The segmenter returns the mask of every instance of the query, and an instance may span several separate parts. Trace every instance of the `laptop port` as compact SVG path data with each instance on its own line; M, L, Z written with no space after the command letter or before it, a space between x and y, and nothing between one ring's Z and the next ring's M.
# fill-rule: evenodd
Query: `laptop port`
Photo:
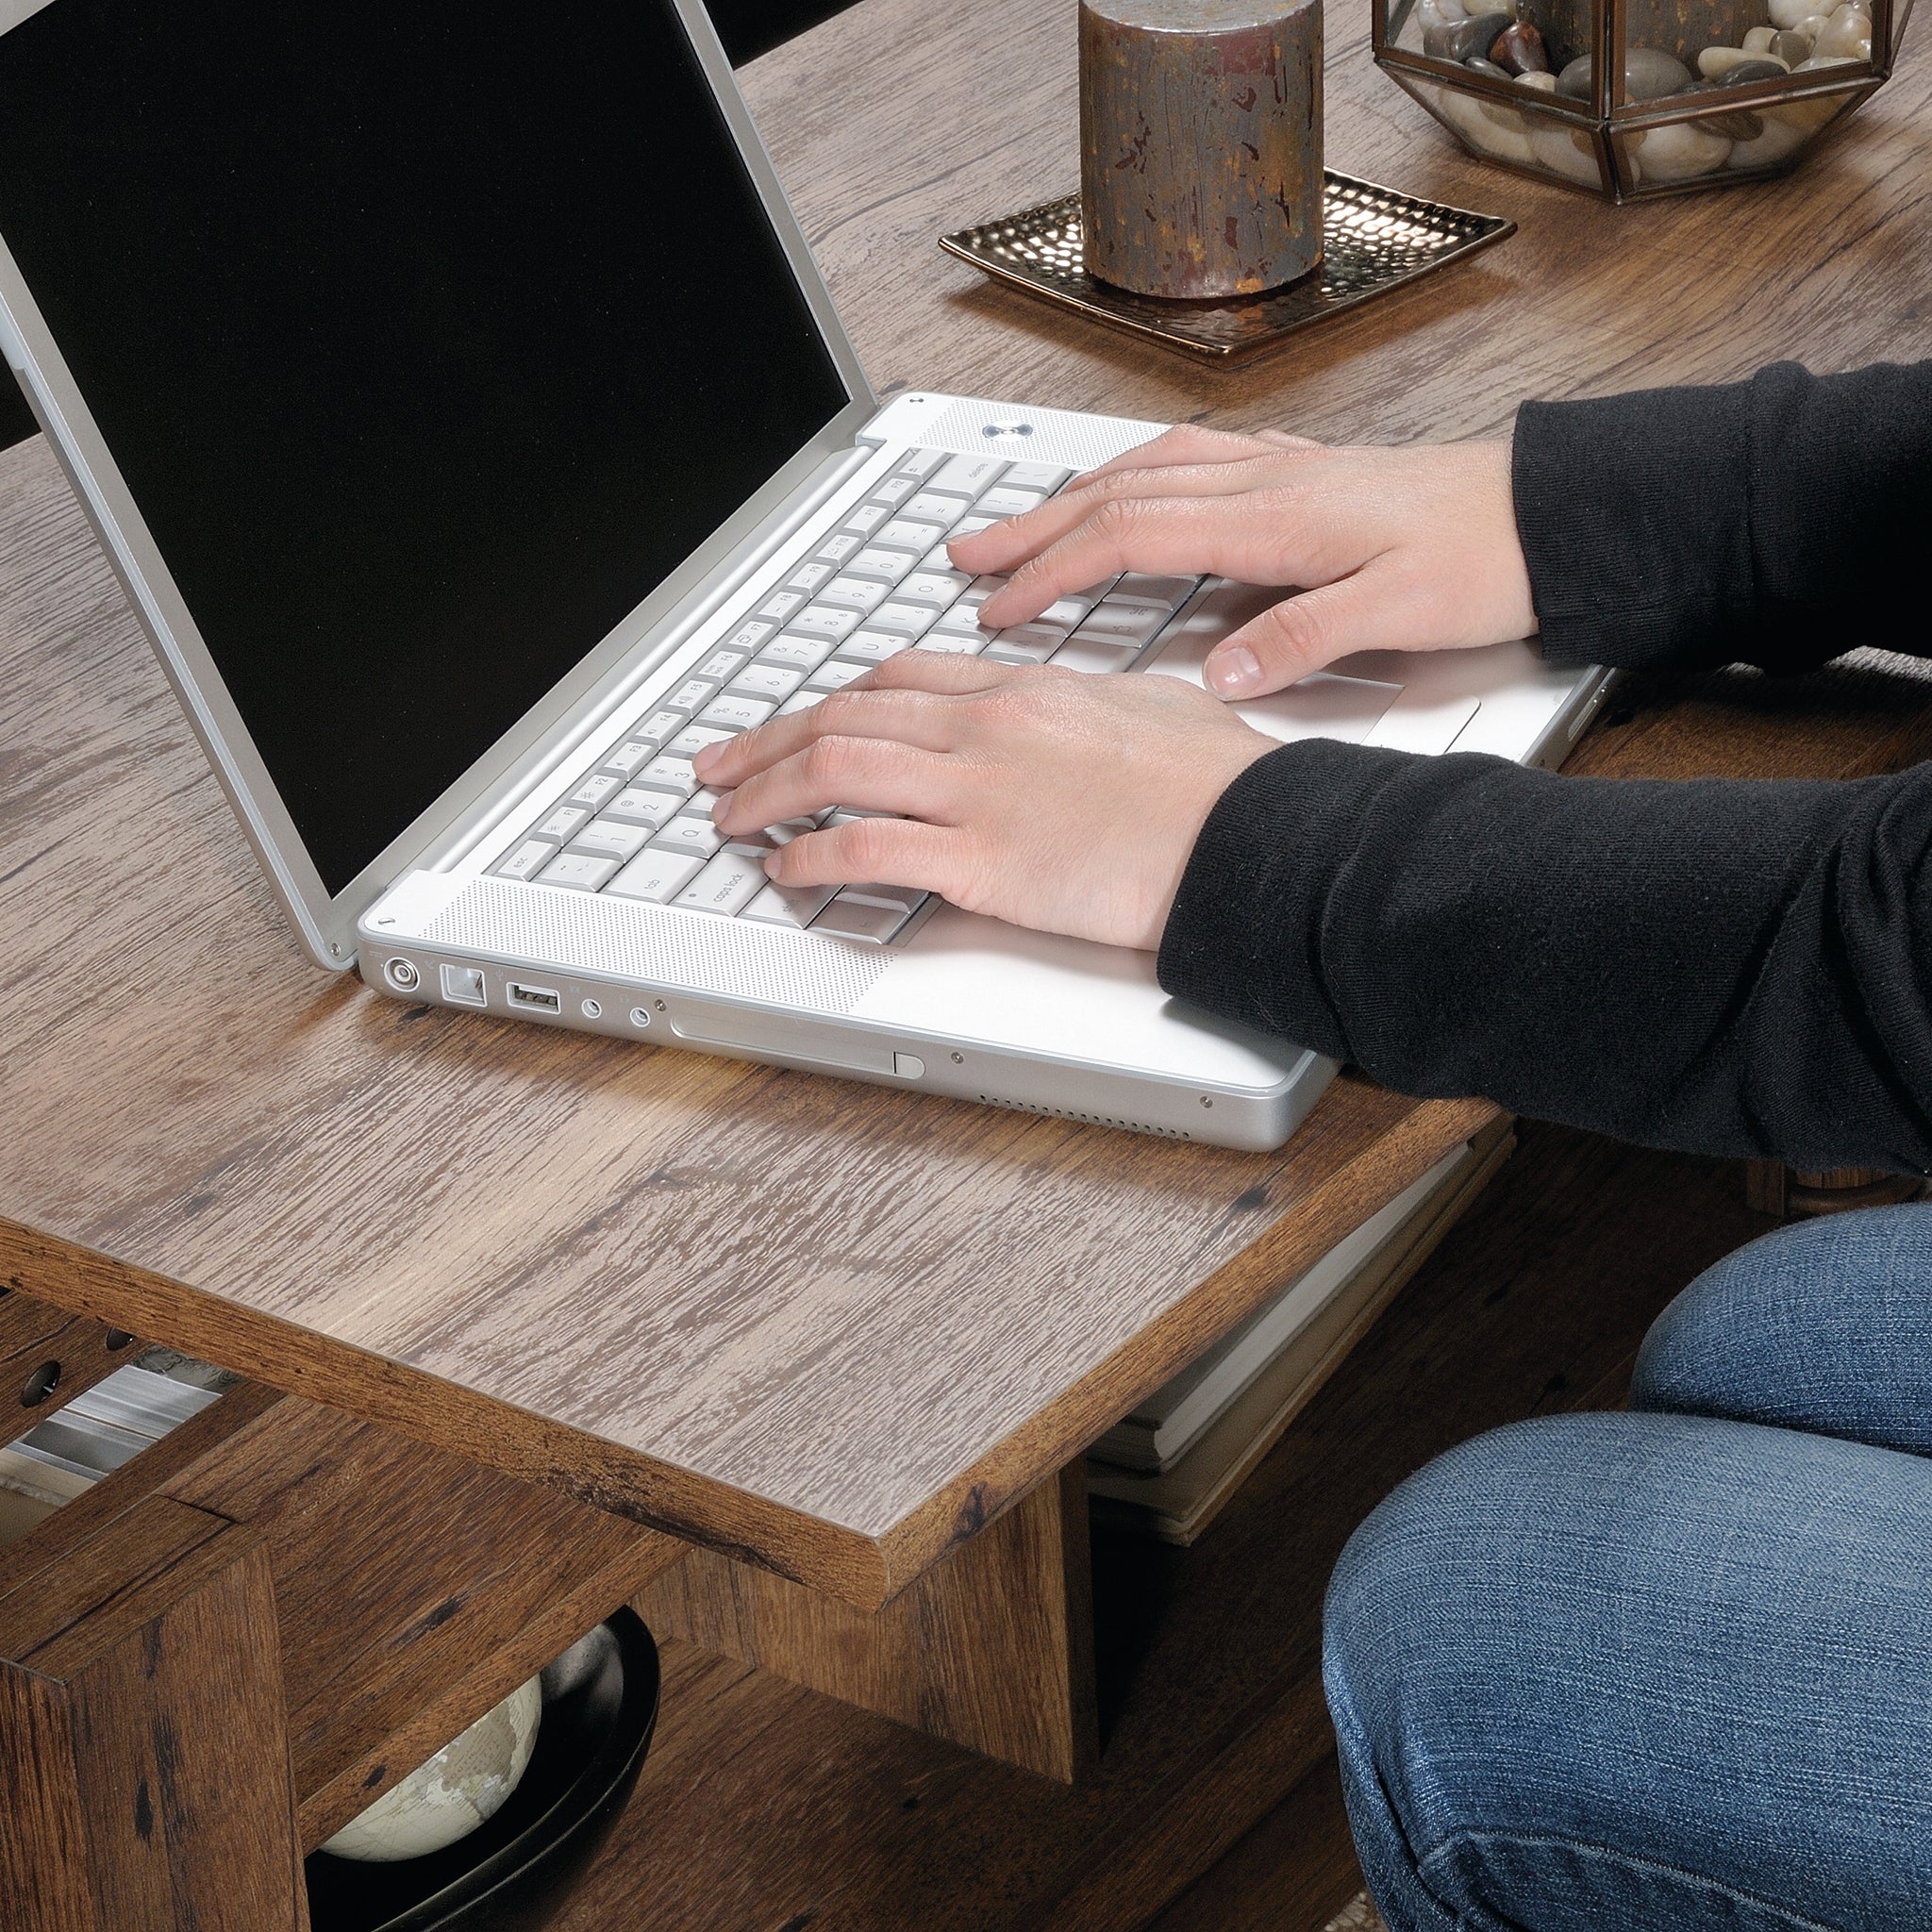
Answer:
M561 1001L559 993L556 991L511 981L507 987L508 998L512 1007L560 1014Z

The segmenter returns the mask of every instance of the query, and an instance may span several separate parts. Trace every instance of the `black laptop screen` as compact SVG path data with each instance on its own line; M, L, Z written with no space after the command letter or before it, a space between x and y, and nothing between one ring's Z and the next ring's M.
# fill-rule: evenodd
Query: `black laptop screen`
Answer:
M850 400L668 0L56 0L0 40L0 232L10 246L331 894L335 893Z

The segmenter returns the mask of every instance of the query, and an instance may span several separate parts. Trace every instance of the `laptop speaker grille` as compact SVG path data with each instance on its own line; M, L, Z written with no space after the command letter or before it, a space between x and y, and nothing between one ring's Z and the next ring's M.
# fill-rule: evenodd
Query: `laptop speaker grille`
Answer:
M1026 1102L982 1093L977 1098L984 1104L1003 1108L1176 1140L1191 1141L1191 1135L1182 1129L1106 1116L1042 1104Z
M848 1012L891 965L895 956L886 948L551 888L484 878L472 881L422 929L423 942L527 959L567 971L608 974L664 987L836 1013Z

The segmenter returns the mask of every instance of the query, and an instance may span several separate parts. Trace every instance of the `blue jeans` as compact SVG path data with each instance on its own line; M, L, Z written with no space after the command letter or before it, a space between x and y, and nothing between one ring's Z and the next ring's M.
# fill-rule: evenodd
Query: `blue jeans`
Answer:
M1574 1415L1506 1427L1442 1457L1395 1491L1362 1525L1341 1557L1327 1597L1324 1670L1363 1873L1392 1932L1698 1932L1925 1931L1932 1914L1932 1205L1836 1216L1779 1231L1731 1256L1690 1285L1654 1325L1640 1357L1629 1413Z

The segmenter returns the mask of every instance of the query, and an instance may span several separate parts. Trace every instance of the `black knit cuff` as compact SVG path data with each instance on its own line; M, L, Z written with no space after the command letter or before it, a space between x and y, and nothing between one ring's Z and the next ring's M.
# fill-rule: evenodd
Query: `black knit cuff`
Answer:
M1322 928L1332 882L1355 852L1372 795L1414 758L1408 754L1314 738L1283 746L1249 766L1222 795L1197 839L1164 933L1157 971L1167 992L1240 1024L1277 1034L1340 1058L1349 1057L1341 1021L1329 997L1322 970Z
M1722 663L1738 657L1752 622L1755 594L1750 521L1751 385L1644 391L1570 404L1524 403L1517 416L1513 461L1514 508L1540 625L1540 649L1550 661L1626 666Z

